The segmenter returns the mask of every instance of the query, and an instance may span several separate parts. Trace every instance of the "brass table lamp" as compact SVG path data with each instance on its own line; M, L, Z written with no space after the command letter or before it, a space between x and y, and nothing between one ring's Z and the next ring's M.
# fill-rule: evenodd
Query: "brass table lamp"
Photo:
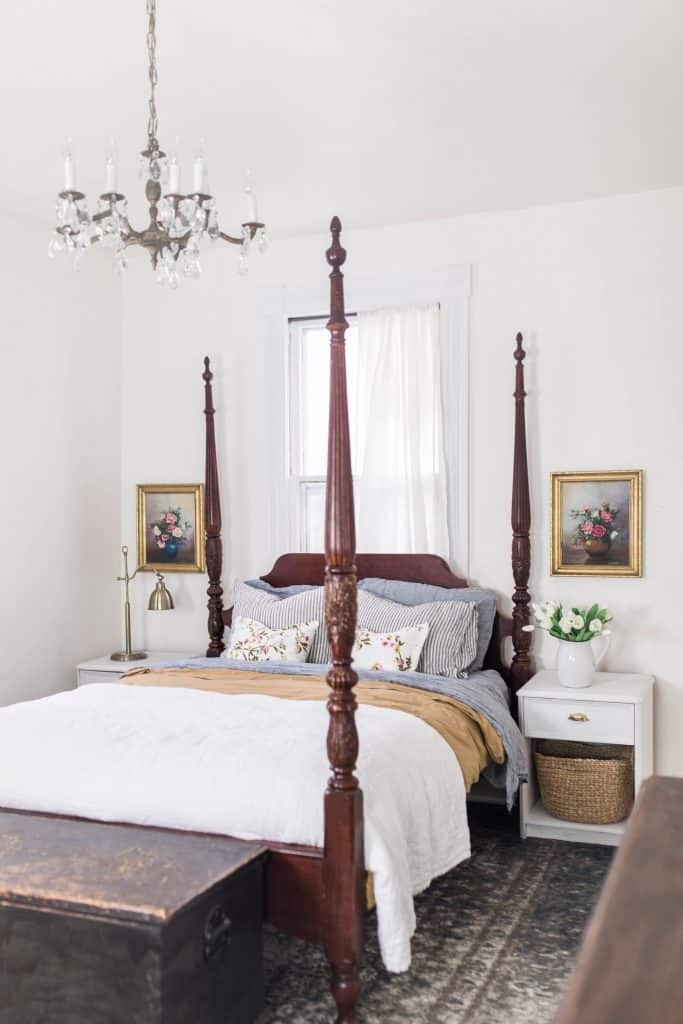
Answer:
M128 548L125 544L122 549L124 565L124 575L116 578L120 582L124 582L124 591L125 595L124 608L125 634L125 649L111 654L111 660L118 661L130 661L146 659L147 655L146 651L133 651L131 639L131 618L129 584L135 577L139 570L130 575L128 565ZM163 574L156 572L157 580L155 588L150 596L148 604L148 611L165 611L174 609L174 604L172 596L166 587Z
M155 588L149 598L148 607L148 611L165 611L174 609L174 604L172 596L166 587L164 575L157 571L156 574L157 580Z

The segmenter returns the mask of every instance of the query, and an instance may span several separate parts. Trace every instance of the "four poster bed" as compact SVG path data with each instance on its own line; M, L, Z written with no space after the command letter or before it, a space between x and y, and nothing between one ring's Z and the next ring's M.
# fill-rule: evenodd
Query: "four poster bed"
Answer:
M345 357L346 321L342 269L347 253L340 243L341 223L335 216L330 225L332 244L325 254L331 269L330 319L328 323L331 339L330 396L325 531L325 555L296 553L282 555L262 581L277 589L297 585L325 586L325 615L333 661L326 678L329 687L327 751L331 773L324 798L324 849L273 844L266 876L266 916L271 924L292 934L324 945L332 970L332 990L338 1009L338 1024L355 1023L367 904L363 832L363 797L355 771L359 748L354 690L358 678L351 665L356 625L357 581L368 577L408 581L452 589L468 587L467 581L454 575L444 559L430 554L356 554L354 510ZM513 599L512 619L497 614L483 667L496 670L508 686L513 712L516 692L534 673L530 652L531 634L522 629L529 622L530 506L526 439L523 337L516 335L515 376L514 454L511 503ZM224 629L231 624L232 610L223 608L221 510L214 423L213 377L207 356L204 369L206 433L206 552L208 577L208 657L217 658L224 652ZM503 645L511 638L513 653L509 666L504 660Z
M390 970L407 969L414 921L413 895L470 854L464 792L490 760L507 769L508 803L522 773L523 744L510 714L517 690L531 675L529 620L530 513L525 431L522 337L517 335L512 520L513 617L497 616L480 673L385 672L354 671L352 664L358 610L367 578L420 584L455 592L467 586L437 555L356 554L345 362L345 317L339 219L333 218L327 260L331 268L331 358L325 554L290 554L280 557L261 585L324 587L324 613L331 656L309 665L264 663L237 667L224 659L224 631L232 616L223 606L221 514L211 369L205 359L206 485L205 501L209 626L207 659L129 674L122 684L98 685L0 710L0 807L255 840L271 851L266 867L266 919L275 926L326 948L339 1024L356 1022L370 877L373 883L382 955ZM501 652L505 640L512 640L513 656L508 667ZM327 759L331 772L321 807L322 776ZM456 603L475 617L467 599Z

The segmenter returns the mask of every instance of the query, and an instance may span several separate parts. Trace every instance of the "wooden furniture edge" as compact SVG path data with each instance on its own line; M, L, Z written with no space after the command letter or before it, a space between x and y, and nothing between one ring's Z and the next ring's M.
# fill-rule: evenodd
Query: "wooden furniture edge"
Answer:
M683 839L683 778L653 776L643 782L620 845L584 935L576 964L557 1015L556 1024L641 1024L646 1021L661 1024L678 1024L683 1002L683 973L680 968L683 951L683 930L680 923L680 908L683 901L683 876L680 869L680 850Z

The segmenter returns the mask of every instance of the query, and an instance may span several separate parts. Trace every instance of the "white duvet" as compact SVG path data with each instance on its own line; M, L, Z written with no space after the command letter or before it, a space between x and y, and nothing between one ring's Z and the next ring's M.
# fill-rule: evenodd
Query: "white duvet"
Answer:
M193 690L108 684L96 685L0 709L0 806L225 834L317 846L323 845L323 793L328 775L325 745L328 714L322 701L296 701L256 695L229 696ZM360 742L358 773L364 794L366 867L374 874L380 948L388 970L402 972L410 966L410 940L415 927L413 895L470 855L463 776L455 755L438 733L423 721L400 711L361 705L357 714Z

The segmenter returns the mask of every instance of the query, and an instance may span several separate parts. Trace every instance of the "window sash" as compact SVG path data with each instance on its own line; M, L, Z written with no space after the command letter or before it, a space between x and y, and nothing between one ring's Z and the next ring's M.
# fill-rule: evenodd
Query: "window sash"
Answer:
M329 405L329 392L327 385L329 370L329 334L326 327L327 317L298 317L289 320L288 355L288 439L287 470L290 487L290 502L299 550L320 552L324 545L324 509L327 461L327 424ZM306 361L311 350L307 344L311 332L320 333L320 357L308 376L312 379L323 377L325 384L323 388L306 388L307 368ZM354 314L346 314L351 326L347 334L347 356L350 373L356 356L352 352L357 331L353 323ZM315 434L318 445L317 451L306 451L308 417L319 420Z

